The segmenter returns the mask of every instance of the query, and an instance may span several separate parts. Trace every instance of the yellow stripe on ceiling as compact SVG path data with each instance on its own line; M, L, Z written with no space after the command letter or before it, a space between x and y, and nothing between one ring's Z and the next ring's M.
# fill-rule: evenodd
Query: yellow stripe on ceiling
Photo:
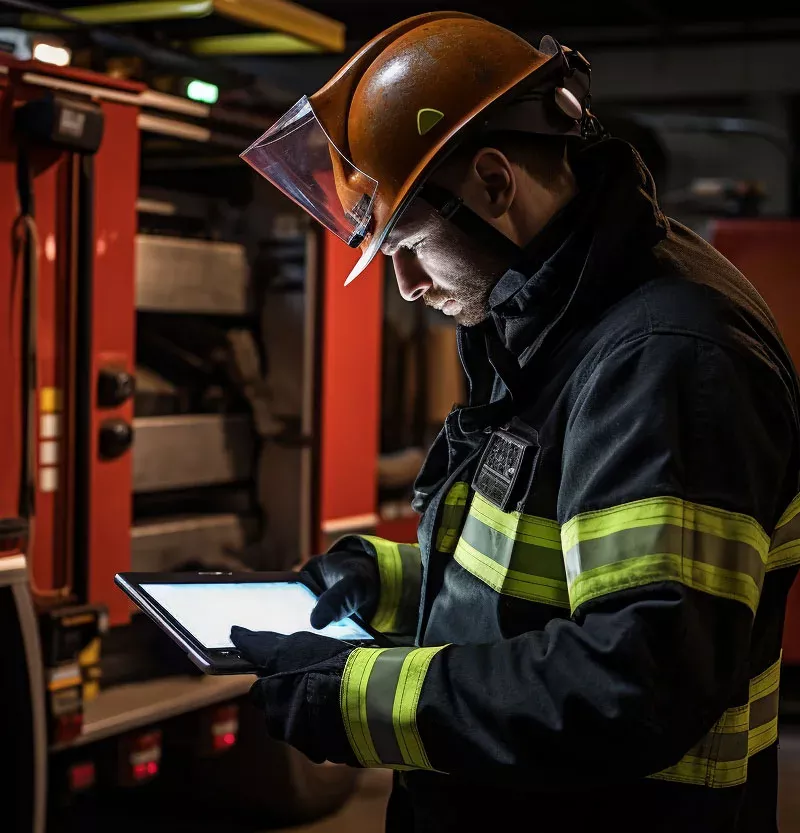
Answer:
M342 52L345 46L345 25L339 22L287 0L213 0L214 8L218 13L237 20L242 23L255 27L274 30L297 36L334 52Z
M238 35L225 35L201 38L190 41L187 45L193 54L203 56L248 55L319 53L325 51L323 47L292 35L274 32L267 33L249 33Z
M113 3L63 9L63 13L86 23L103 24L116 24L206 17L214 11L214 0L140 0L140 2ZM32 28L71 28L71 24L45 15L29 15L23 15L23 25Z
M63 9L64 13L90 24L119 24L206 17L214 12L254 28L271 30L296 37L329 51L342 52L345 46L345 26L340 22L288 0L141 0L137 2L113 3ZM23 15L23 25L28 28L58 29L71 28L71 24L43 15Z

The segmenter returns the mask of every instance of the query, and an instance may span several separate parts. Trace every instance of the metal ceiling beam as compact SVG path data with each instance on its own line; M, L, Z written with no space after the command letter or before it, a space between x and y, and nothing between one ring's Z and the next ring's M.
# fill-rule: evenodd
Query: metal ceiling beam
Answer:
M214 0L215 11L247 25L274 30L297 36L334 52L342 52L345 47L345 28L344 24L318 13L305 8L289 0Z
M186 45L193 54L201 56L217 56L290 55L325 52L322 47L309 41L290 35L274 32L250 33L236 35L224 35L201 38L189 41Z
M271 30L293 36L330 51L341 52L345 46L345 28L344 24L287 0L140 0L136 2L111 3L66 9L63 13L86 24L106 25L203 18L215 13L250 27ZM64 19L45 15L23 15L23 25L32 29L58 29L71 27Z
M139 2L126 2L102 4L64 9L63 13L88 24L117 24L151 22L180 19L193 19L206 17L213 13L214 0L139 0ZM51 17L44 15L23 15L23 26L34 28L69 28L70 24L61 19Z

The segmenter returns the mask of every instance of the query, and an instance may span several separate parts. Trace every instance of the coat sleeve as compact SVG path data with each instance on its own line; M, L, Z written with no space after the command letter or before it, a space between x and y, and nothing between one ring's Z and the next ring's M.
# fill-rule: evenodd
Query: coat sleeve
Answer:
M350 535L338 540L330 551L344 551L371 556L377 561L380 583L380 593L377 609L370 623L375 629L385 634L398 637L410 636L416 633L420 601L422 568L419 545L399 543L375 536Z
M428 769L501 782L564 784L645 777L674 765L704 738L742 692L747 703L749 642L769 549L768 535L785 506L786 466L796 437L787 398L777 373L756 358L688 335L652 335L616 348L582 381L567 418L558 511L572 617L553 619L546 628L494 644L389 650L358 649L350 656L342 682L341 706L350 744L365 765Z

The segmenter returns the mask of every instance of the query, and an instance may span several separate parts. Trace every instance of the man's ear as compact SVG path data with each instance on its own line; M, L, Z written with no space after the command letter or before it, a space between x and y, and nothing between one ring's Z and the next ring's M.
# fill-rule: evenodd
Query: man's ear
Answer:
M473 199L477 200L488 216L497 219L508 211L516 196L516 177L510 161L501 151L488 147L480 150L473 156L471 171L473 179Z

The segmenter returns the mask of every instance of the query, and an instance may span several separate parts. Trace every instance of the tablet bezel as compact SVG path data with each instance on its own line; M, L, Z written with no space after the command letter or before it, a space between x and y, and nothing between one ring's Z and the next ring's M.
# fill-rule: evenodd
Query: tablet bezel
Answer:
M321 591L307 575L291 571L277 572L249 572L243 573L208 571L193 573L189 572L173 573L120 573L115 575L115 583L150 619L170 636L187 654L190 659L203 673L217 675L240 674L255 674L257 669L234 648L207 648L203 645L153 597L140 585L153 584L265 583L300 583L307 587L318 597ZM356 647L390 647L392 642L371 627L358 616L352 615L352 619L371 636L371 640L347 640L344 644Z

